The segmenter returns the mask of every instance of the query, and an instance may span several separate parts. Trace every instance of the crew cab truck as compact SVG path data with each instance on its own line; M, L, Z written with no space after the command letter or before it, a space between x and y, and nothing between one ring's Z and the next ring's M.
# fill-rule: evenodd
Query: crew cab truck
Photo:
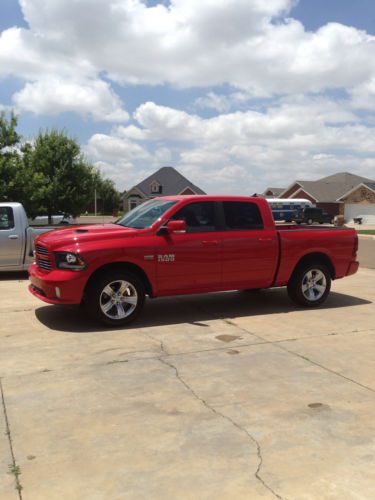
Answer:
M50 304L84 304L91 315L107 325L124 325L135 319L141 311L146 296L156 297L240 289L256 289L287 286L289 295L296 303L305 307L317 307L325 301L330 291L331 280L354 274L359 267L356 258L358 239L355 230L327 227L275 226L269 205L265 199L244 197L204 196L195 195L155 198L135 208L114 224L77 227L55 231L39 236L36 241L36 261L29 268L31 294Z
M35 238L41 234L51 230L53 228L45 226L41 228L37 227L30 227L24 208L21 203L6 203L4 202L0 204L0 271L18 271L27 270L33 259L34 242Z

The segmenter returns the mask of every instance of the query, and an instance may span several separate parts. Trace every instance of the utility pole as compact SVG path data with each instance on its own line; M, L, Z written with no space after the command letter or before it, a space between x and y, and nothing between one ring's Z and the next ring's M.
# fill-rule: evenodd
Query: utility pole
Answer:
M95 187L94 194L94 208L95 216L97 216L97 192Z

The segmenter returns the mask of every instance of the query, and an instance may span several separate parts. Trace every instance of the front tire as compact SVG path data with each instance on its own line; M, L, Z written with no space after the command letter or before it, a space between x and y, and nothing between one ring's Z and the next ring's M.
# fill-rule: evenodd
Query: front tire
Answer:
M134 274L122 271L113 270L97 277L89 286L87 291L85 303L86 308L91 316L96 320L107 325L114 326L122 326L130 323L135 320L141 311L145 300L145 288L142 281Z
M288 294L291 299L297 304L304 307L316 307L322 304L327 298L329 294L331 286L331 278L329 270L324 264L318 263L299 267L294 272L287 286Z

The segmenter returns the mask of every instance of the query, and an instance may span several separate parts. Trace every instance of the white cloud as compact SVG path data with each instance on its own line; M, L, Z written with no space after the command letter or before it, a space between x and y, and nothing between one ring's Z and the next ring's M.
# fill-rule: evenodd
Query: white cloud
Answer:
M351 103L354 109L359 109L366 110L375 111L375 77L371 80L363 83L352 89L351 94L352 99Z
M176 109L160 106L148 101L140 106L134 114L138 126L116 127L110 135L103 136L103 140L107 143L113 165L123 160L124 155L130 154L133 147L142 145L144 157L132 155L134 174L128 179L121 178L121 185L130 188L134 180L140 180L139 173L147 175L164 164L163 160L153 154L153 144L165 144L173 153L174 165L206 191L213 192L250 194L256 191L260 192L269 184L285 184L296 178L314 179L332 172L347 170L371 177L375 167L375 145L372 128L358 122L358 118L351 111L348 102L345 106L325 98L308 99L300 96L293 100L282 100L264 112L252 111L229 113L206 119ZM96 160L102 157L108 159L108 154L97 150ZM118 141L123 147L117 153L115 145ZM150 156L146 160L146 150Z
M103 134L94 134L83 148L86 155L104 175L114 180L120 190L128 189L137 181L142 179L137 177L137 170L144 171L144 167L137 168L137 165L146 165L146 169L155 165L153 157L146 148L122 136L117 133L118 129L115 129L111 135Z
M208 191L252 191L296 177L313 178L331 171L346 170L373 176L375 148L370 116L364 120L362 110L375 111L375 37L353 27L331 22L315 31L306 31L301 23L289 17L295 0L172 0L152 6L141 0L20 0L28 28L10 28L0 34L0 77L14 76L24 81L24 87L13 96L13 101L19 110L48 115L69 111L116 124L110 134L94 134L86 146L86 153L121 186L127 187L162 164L172 163ZM147 101L140 105L127 126L119 125L129 118L120 98L111 87L112 81L121 84L167 84L176 88L203 87L202 95L192 104L195 114ZM204 108L215 109L219 115L208 120L198 114ZM229 89L220 94L217 88Z
M335 23L328 24L315 32L306 32L301 22L285 17L293 4L291 0L173 0L167 5L148 6L140 0L78 0L73 3L64 0L21 0L23 11L30 28L13 28L3 32L0 41L0 72L35 79L37 75L92 77L102 72L118 82L145 83L168 83L179 87L200 86L207 87L224 83L247 90L255 95L265 95L323 90L329 88L339 88L359 85L375 76L375 38L360 30Z
M13 95L13 101L19 111L30 111L39 115L56 115L63 112L72 111L76 112L82 115L91 115L94 120L100 120L114 122L124 122L128 120L129 116L127 112L123 109L121 101L118 97L111 89L108 83L98 80L89 80L77 82L71 80L66 81L55 78L48 78L31 83L27 83L23 89Z
M87 153L92 158L97 161L112 161L110 160L121 158L122 161L131 161L137 159L149 159L150 157L146 149L139 145L124 138L121 138L115 135L98 134L94 134L90 139L85 149Z

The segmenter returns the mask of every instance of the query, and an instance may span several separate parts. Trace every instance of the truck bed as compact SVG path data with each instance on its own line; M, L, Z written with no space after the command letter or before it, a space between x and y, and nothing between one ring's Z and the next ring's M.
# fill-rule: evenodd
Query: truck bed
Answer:
M355 229L320 225L319 226L309 225L276 225L276 229L280 245L279 267L275 282L275 286L281 286L287 284L289 278L296 264L303 255L313 253L327 255L334 264L334 278L336 279L344 277L348 270L348 264L355 252L355 247L357 244L357 235Z

